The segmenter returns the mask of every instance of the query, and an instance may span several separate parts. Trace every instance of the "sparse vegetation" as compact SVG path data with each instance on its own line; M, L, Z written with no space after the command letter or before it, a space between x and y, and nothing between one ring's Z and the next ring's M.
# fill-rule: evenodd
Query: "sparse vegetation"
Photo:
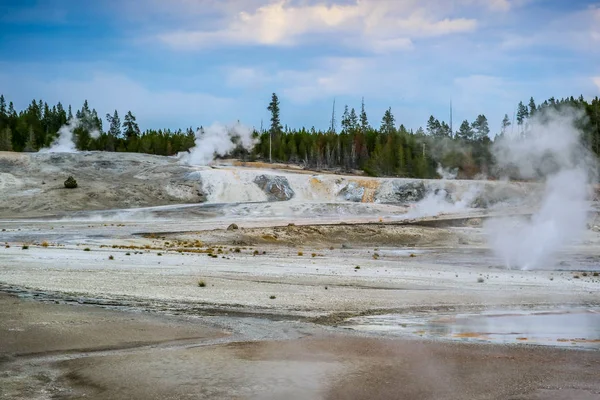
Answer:
M587 277L588 275L588 273L587 272L583 272L582 275L583 277Z
M253 253L254 256L259 255L259 251L257 250L256 249Z
M91 251L89 247L87 247L82 250L88 252Z
M22 250L26 250L30 248L29 247L28 245L23 245L22 248Z
M268 298L272 299L276 299L276 296L272 295Z
M412 258L416 257L416 254L412 253L410 255L411 259Z
M49 245L50 244L46 241L43 241L41 244L41 246L47 248Z
M357 266L354 267L355 270L359 270L361 267L357 265Z
M236 253L240 253L241 251L242 250L238 247L234 249L235 254Z
M124 254L127 256L130 256L131 254L132 253L128 252Z
M594 272L593 275L593 277L597 277L600 276L600 274L598 272Z
M227 229L228 231L237 230L239 229L238 225L234 223L233 223L229 225Z
M297 256L303 256L303 252L301 251L300 250L297 254L299 255Z
M72 189L77 188L78 186L78 184L76 180L71 176L70 176L65 180L64 184L65 188Z
M373 257L373 259L377 260L379 258L379 254L378 253L374 253L372 257Z
M114 256L113 255L109 255L108 259L110 260L114 260Z
M162 256L163 254L159 252L158 254L157 252L157 256Z
M311 255L313 258L317 256L317 254L316 253L312 253Z
M477 282L480 283L484 283L485 281L483 277L478 277Z
M198 287L205 287L206 285L205 281L203 280L199 280L197 283Z

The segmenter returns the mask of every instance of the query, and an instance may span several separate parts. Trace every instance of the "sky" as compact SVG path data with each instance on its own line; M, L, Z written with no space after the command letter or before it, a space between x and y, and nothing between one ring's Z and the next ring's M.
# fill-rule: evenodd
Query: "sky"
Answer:
M117 109L121 116L131 109L142 128L182 128L238 121L257 128L269 125L268 104L273 91L279 96L282 123L291 127L326 129L330 123L334 98L338 122L345 104L359 110L363 97L370 124L379 127L384 111L390 106L397 122L412 130L425 125L430 115L448 122L452 102L454 131L464 119L471 121L479 114L487 115L492 133L498 132L504 113L512 117L518 101L582 95L587 99L600 95L600 1L578 0L147 0L0 0L0 92L20 110L36 99L80 108L85 98L102 116Z

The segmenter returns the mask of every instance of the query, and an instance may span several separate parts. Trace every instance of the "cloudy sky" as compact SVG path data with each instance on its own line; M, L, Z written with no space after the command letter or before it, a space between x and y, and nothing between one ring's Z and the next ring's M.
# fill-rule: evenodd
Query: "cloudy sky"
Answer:
M377 127L385 109L390 106L398 122L415 129L425 124L429 114L448 121L449 103L453 101L455 130L463 119L473 120L479 112L486 114L495 133L505 112L511 116L519 100L582 95L587 98L600 95L600 1L578 0L161 0L1 0L0 5L0 92L20 110L34 98L81 107L84 98L103 115L117 109L121 115L130 110L137 116L142 128L179 128L239 120L254 127L269 123L267 106L272 91L280 95L283 123L293 127L328 127L334 97L339 115L345 104L358 109L364 96L370 122Z

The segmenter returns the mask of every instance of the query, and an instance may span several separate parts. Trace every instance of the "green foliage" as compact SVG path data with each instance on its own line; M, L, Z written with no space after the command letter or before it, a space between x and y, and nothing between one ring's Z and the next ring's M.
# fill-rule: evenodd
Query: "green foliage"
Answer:
M70 176L65 180L64 184L65 188L72 189L77 188L78 185L76 180L71 176Z
M12 132L9 126L6 126L6 127L0 130L0 151L12 151Z
M304 127L297 129L283 128L280 117L280 102L274 92L267 108L271 114L271 124L267 131L255 132L256 146L249 151L239 146L229 155L246 160L269 159L271 154L273 161L300 163L310 169L341 169L347 171L363 170L367 175L430 178L437 177L436 166L457 170L460 178L470 178L481 172L490 174L494 162L490 149L492 142L490 134L504 135L512 125L510 116L506 113L496 133L490 128L486 116L481 114L472 122L464 120L454 136L446 122L431 115L424 129L407 130L401 123L399 127L390 107L385 111L378 130L370 126L363 99L358 115L354 108L345 105L341 121L341 132L337 134L329 129L323 131ZM185 130L151 129L141 132L134 114L128 110L122 125L117 111L106 116L109 131L103 131L102 120L86 100L73 116L71 104L65 108L60 102L52 106L40 100L32 100L27 108L19 112L0 93L0 151L35 151L48 146L54 141L61 126L74 116L80 122L74 133L74 140L79 150L124 151L170 156L194 147L195 131L191 126ZM514 116L516 132L523 133L528 130L528 119L547 109L559 109L565 106L576 107L586 116L577 123L582 130L585 144L596 153L600 154L600 100L596 98L589 102L580 96L561 99L551 98L537 105L533 98L526 103L520 101Z

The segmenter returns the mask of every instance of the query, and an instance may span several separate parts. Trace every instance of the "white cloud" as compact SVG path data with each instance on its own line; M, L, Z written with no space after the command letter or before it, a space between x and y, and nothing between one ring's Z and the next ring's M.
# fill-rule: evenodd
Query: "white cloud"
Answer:
M323 34L337 35L345 43L367 47L372 44L376 52L412 48L411 38L433 37L473 31L477 26L477 20L470 18L451 18L444 14L444 7L431 0L423 2L412 0L383 2L360 0L344 4L306 3L295 5L289 0L270 1L250 11L225 14L218 28L202 30L186 29L169 32L158 35L160 40L171 47L179 49L193 49L223 45L248 45L287 46L296 44L302 40L310 40L312 35L320 35L319 40L323 41Z

